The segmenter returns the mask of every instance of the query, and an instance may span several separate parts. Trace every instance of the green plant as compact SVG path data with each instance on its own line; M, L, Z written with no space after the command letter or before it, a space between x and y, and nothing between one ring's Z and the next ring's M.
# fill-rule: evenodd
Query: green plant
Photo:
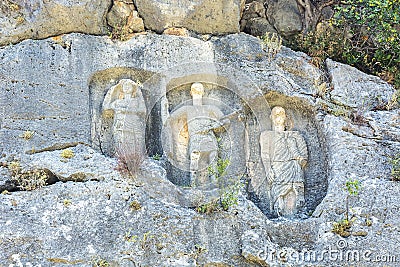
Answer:
M65 159L70 159L74 157L75 156L74 152L70 149L65 149L61 152L60 156Z
M389 162L391 165L391 176L394 181L400 181L400 154L397 154L396 156L389 158Z
M200 213L209 214L215 212L221 211L222 210L226 211L230 208L238 204L238 198L242 185L240 178L229 185L223 188L219 192L219 197L215 198L208 202L200 205L195 210Z
M204 246L199 244L195 244L194 247L194 253L193 251L192 256L196 259L203 253L205 253L209 250Z
M356 179L350 179L345 182L344 187L345 191L347 192L346 199L346 206L345 219L343 219L337 222L333 223L333 227L332 232L338 234L343 237L348 237L350 234L350 230L355 218L349 219L349 197L358 195L361 189L361 182Z
M301 34L286 44L291 47L305 52L314 58L319 58L313 62L322 61L328 57L341 62L352 65L365 72L380 76L383 79L391 83L398 89L400 88L400 45L400 29L398 25L400 24L400 0L343 0L334 4L334 13L331 19L322 21L314 31Z
M222 159L218 157L215 165L209 165L208 168L208 174L211 175L215 175L217 181L224 176L225 176L228 165L229 167L230 161L229 159Z
M153 158L151 159L157 160L157 161L161 159L161 155L157 153L151 157Z
M221 195L220 200L222 208L226 211L227 210L231 207L238 205L238 199L239 193L241 189L242 185L239 179L236 181L231 185L224 189Z
M349 194L350 195L354 196L358 195L361 188L361 184L360 181L352 179L351 179L347 181L346 180L345 187L346 185L346 189Z
M151 231L149 231L145 233L144 232L143 237L141 241L141 248L145 250L148 250L150 247L152 243L153 240L154 242L154 237L156 236L152 235L151 236Z
M278 34L274 33L266 32L262 37L258 37L261 39L261 46L264 51L268 54L268 60L271 61L281 49L282 47L282 39Z
M346 200L346 219L348 222L349 218L349 200L350 196L354 196L358 195L361 188L361 182L355 179L349 179L345 184L345 188L348 194L347 193Z

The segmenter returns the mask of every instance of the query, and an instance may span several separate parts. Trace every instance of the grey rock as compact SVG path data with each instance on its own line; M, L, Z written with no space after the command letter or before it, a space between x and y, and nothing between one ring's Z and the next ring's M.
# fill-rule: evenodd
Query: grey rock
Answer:
M30 155L23 155L20 160L21 162L21 166L27 169L40 169L45 168L50 169L55 176L61 181L66 182L68 181L81 182L92 180L104 180L106 176L110 178L117 175L116 166L117 168L116 160L99 154L89 147L84 145L78 145L78 146L67 148L68 150L72 151L74 156L71 158L64 158L62 155L63 150L47 151ZM96 168L93 167L96 162L102 162L102 165L96 166Z
M279 33L283 36L288 37L301 32L303 26L302 23L302 17L299 11L298 6L296 0L279 0L277 1L267 1L267 18Z
M266 18L266 10L262 1L253 1L249 3L246 3L240 23L240 28L242 32L246 27L246 26L249 21L250 20L254 18Z
M19 0L15 1L5 0L0 5L0 45L7 45L11 43L16 43L29 38L36 39L40 39L72 32L83 32L89 34L102 34L106 33L106 27L105 17L111 4L111 0L100 1L82 0L77 1L67 0L45 1L40 0L26 1Z
M124 29L128 33L144 32L144 27L143 20L139 17L135 7L132 3L127 3L124 1L119 1L115 0L117 1L113 1L113 5L111 9L107 15L107 23L112 27L117 30L123 31Z
M378 108L384 108L387 103L391 100L395 91L392 86L375 76L365 74L353 67L327 59L326 61L327 67L333 87L333 89L330 94L332 101L338 104L365 111Z
M209 0L201 0L191 1L187 0L181 1L140 0L135 0L135 4L138 10L140 17L144 19L145 28L151 30L161 33L166 29L172 27L182 27L200 33L210 33L219 34L239 32L239 23L244 6L244 0L224 0L216 2Z
M398 109L390 112L386 111L368 112L364 115L368 121L369 126L371 127L374 132L375 136L384 140L388 140L398 142L400 141L400 112Z
M0 111L1 119L0 138L2 159L20 158L26 166L34 163L66 178L75 173L87 173L84 182L61 181L34 191L22 191L0 196L0 263L7 266L13 264L52 266L68 262L88 266L102 259L115 266L225 266L280 266L318 265L327 266L353 265L354 261L333 261L327 258L313 262L292 257L303 250L321 256L327 250L371 252L372 256L391 255L398 257L400 184L390 180L391 166L388 159L400 152L398 121L399 110L380 111L370 110L363 113L367 123L358 126L346 117L327 114L318 104L322 95L328 103L330 98L319 92L325 74L309 63L307 55L284 48L270 62L257 38L244 34L234 34L203 41L195 38L151 34L136 36L126 42L112 42L109 38L69 33L58 40L29 40L0 49ZM169 89L168 99L172 108L190 97L187 90L194 80L207 84L213 83L230 89L230 93L214 93L216 98L236 109L241 107L240 100L248 104L254 113L245 115L248 145L236 141L231 158L236 162L232 173L239 173L244 167L251 182L238 195L238 204L228 210L202 215L194 210L196 191L174 184L180 177L172 177L164 158L158 161L147 158L136 178L123 177L115 171L116 161L101 154L96 128L105 94L119 79L135 79L142 83L145 102L150 115L146 139L149 156L160 153L162 142L158 136L165 114L160 97ZM296 219L272 219L262 201L264 196L250 187L264 175L260 162L257 132L270 129L270 107L283 106L292 119L295 130L303 135L309 150L309 164L305 172L306 210ZM351 233L367 232L366 236L351 235L346 240L331 232L333 223L344 219L347 195L344 185L348 179L358 179L362 185L360 194L349 198L350 216L355 218ZM332 78L333 92L342 86L335 70L340 69L343 77L348 72L360 81L359 89L368 88L367 93L376 94L371 84L380 85L382 81L365 76L352 68L327 61ZM75 157L65 162L60 162L60 152L68 146L75 152ZM358 266L376 266L375 262L362 258ZM353 108L348 91L339 98ZM287 257L272 256L272 250L290 252ZM35 131L28 141L21 137L26 130ZM2 183L8 181L7 170L1 167ZM233 129L235 140L241 140L241 132ZM383 85L388 97L392 89ZM344 129L358 129L361 134ZM362 101L356 97L356 104L361 105ZM210 195L201 192L206 200ZM373 223L369 227L366 223L367 219Z
M273 26L271 25L267 19L259 17L255 18L252 18L247 21L245 26L244 31L254 36L262 36L266 34L267 33L277 33L277 32Z

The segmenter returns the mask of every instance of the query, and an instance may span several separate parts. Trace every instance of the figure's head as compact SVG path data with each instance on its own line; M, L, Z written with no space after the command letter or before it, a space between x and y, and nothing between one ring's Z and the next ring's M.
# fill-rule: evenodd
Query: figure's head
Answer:
M190 92L191 96L195 98L195 97L200 98L204 95L204 86L200 83L193 83L191 87L191 91Z
M125 94L130 94L134 95L136 94L138 85L133 81L129 79L123 79L121 80L120 80L119 84L121 84L122 88L122 93Z
M283 130L284 130L286 119L287 118L286 115L285 109L279 106L275 106L271 111L271 113L270 117L272 121L274 127L277 128L277 127L282 128L283 126Z

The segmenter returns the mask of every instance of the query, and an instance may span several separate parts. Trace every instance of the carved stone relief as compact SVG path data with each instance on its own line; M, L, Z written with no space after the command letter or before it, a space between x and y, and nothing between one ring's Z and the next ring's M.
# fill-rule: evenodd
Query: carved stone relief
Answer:
M190 184L194 187L206 189L211 189L216 187L217 183L214 176L209 173L209 168L215 166L217 159L219 146L216 135L217 132L225 131L231 122L224 114L219 107L211 105L203 104L204 86L200 83L193 83L191 89L192 103L189 105L183 105L171 113L167 121L166 131L166 135L168 139L166 149L168 156L179 168L188 170L190 173Z
M272 109L271 116L273 131L263 131L260 136L261 156L265 172L265 181L267 185L270 202L270 210L279 216L290 216L295 214L298 210L304 206L304 169L307 163L308 157L307 147L304 138L296 131L285 131L285 127L286 115L285 110L281 107L277 106Z
M105 153L112 156L122 147L146 154L146 146L150 157L157 155L160 166L165 169L167 179L188 195L195 191L211 197L216 197L219 190L213 189L226 189L228 184L239 179L244 184L243 191L269 218L278 217L303 218L310 210L314 209L325 192L315 193L315 188L323 188L321 173L325 172L324 163L324 155L320 157L321 141L308 109L300 100L277 95L245 95L244 86L239 90L230 85L189 77L173 80L153 79L151 83L144 81L140 86L131 79L124 78L137 76L120 73L119 77L107 77L106 86L93 85L94 97L97 101L93 108L94 127L102 138L98 143L103 146ZM229 160L227 171L222 179L211 170L218 170L218 160ZM269 110L269 103L275 106L274 110ZM192 206L191 200L182 205ZM202 80L202 83L191 81ZM322 158L320 163L316 157ZM158 91L153 93L155 87Z
M121 79L118 83L110 88L105 97L103 103L102 118L113 118L112 131L112 139L114 153L123 148L133 149L139 153L145 153L145 130L146 108L143 96L140 88L137 83L129 79Z

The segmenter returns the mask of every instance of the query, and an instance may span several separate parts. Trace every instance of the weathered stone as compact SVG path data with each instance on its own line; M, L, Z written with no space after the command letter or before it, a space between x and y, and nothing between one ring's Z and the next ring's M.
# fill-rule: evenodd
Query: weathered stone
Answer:
M174 28L168 28L165 30L164 30L163 34L179 36L183 36L188 37L189 35L189 33L187 29L185 28L178 28L172 27Z
M174 27L183 27L199 33L211 33L218 34L239 32L239 23L244 6L244 0L224 0L216 2L211 0L201 0L191 1L189 0L179 1L143 0L137 0L135 1L140 17L144 19L145 28L151 30L161 33L167 28Z
M83 32L89 34L102 34L106 33L106 24L105 19L111 0L98 1L84 0L80 0L76 1L68 0L44 1L40 0L25 1L21 0L5 0L0 3L0 45L6 45L10 43L16 43L28 38L37 39L41 39L62 34L74 32Z
M102 147L109 147L108 151L104 151L110 155L118 155L121 157L143 157L145 154L145 123L147 110L141 89L137 83L129 79L121 79L118 83L110 88L105 97L102 106L102 120L100 130L100 136L102 136ZM111 136L106 136L105 132L111 132ZM112 124L111 129L108 129L110 124ZM112 123L108 122L111 118ZM109 143L113 143L110 147Z
M266 34L267 33L277 33L277 32L273 26L271 25L267 19L259 17L255 18L252 18L247 21L245 26L244 31L254 36L262 36Z
M144 32L144 27L143 20L139 17L135 7L132 3L126 3L126 1L121 1L115 0L111 9L107 15L107 23L116 30L124 28L128 33Z
M309 62L309 56L284 48L270 62L258 39L243 33L213 38L208 41L187 37L148 34L137 36L124 43L114 43L107 37L70 34L57 39L28 40L16 45L1 48L0 89L0 141L1 161L17 156L26 165L33 163L69 179L70 174L87 174L85 182L58 182L38 190L0 195L0 263L6 265L53 265L65 263L91 266L102 259L115 266L204 266L317 265L328 266L349 264L346 260L333 262L326 255L326 249L339 250L346 256L347 251L371 251L373 255L397 255L399 232L399 206L400 184L390 179L391 166L388 159L400 151L398 121L399 110L379 111L370 110L364 114L367 123L355 126L347 117L330 115L320 108L318 99L331 100L318 92L324 74ZM203 191L179 186L171 175L162 152L161 127L171 112L190 100L190 86L195 82L201 82L214 99L226 104L226 109L244 110L243 123L238 120L238 126L230 125L232 141L223 144L233 144L230 158L240 177L252 180L237 194L238 205L210 214L202 214L195 211L197 197L212 198ZM283 106L294 127L306 141L308 152L308 166L304 169L305 212L297 221L284 218L271 219L262 195L258 199L250 182L264 179L259 144L259 132L272 129L269 106ZM135 179L123 177L115 171L116 161L101 154L101 144L97 129L107 91L122 79L130 79L142 84L147 113L146 145L150 155L160 160L146 159ZM333 223L345 218L347 198L350 206L349 216L355 219L345 243L340 236L332 233ZM346 197L345 183L348 179L360 180L362 188L357 196ZM293 257L304 250L323 259L317 263ZM60 152L69 146L76 156L62 160ZM363 127L364 137L343 129ZM376 266L375 262L360 258L360 266ZM7 181L7 170L1 166L2 181ZM31 138L22 138L27 130L36 132Z
M104 180L106 176L108 178L115 177L118 175L115 169L116 167L116 163L115 159L112 159L99 154L89 147L84 145L77 145L79 146L69 148L73 153L73 157L69 159L62 158L62 150L58 150L38 153L21 157L21 164L24 168L31 169L37 169L46 168L50 169L53 173L60 181L67 182L67 181L82 182L92 180ZM96 162L103 162L95 168L93 167Z
M215 132L218 130L222 131L226 131L225 127L229 126L229 120L221 121L225 115L218 106L203 104L204 86L200 83L193 83L191 86L192 105L185 105L172 112L168 118L166 127L164 127L165 132L166 146L164 146L164 152L173 164L181 170L190 172L190 180L189 184L195 187L213 189L218 187L215 175L209 175L211 166L214 170L219 155L221 153Z
M396 142L400 142L400 110L396 110L391 112L387 111L368 112L363 115L368 122L368 124L372 130L375 138L380 138L384 140L394 141Z
M393 87L376 76L368 75L360 71L353 67L327 59L326 64L333 85L333 89L330 93L332 101L338 104L358 109L361 111L366 111L378 108L384 108L387 103L391 100L394 93Z
M270 197L270 208L277 216L294 216L304 205L304 172L303 170L306 166L308 159L307 147L303 137L296 131L291 131L287 129L288 119L285 111L282 107L276 106L271 110L272 131L263 131L260 135L261 156L264 169L265 180L261 182L268 184L268 194Z
M280 0L276 1L267 1L267 18L275 28L280 34L286 37L299 33L302 29L302 17L299 11L298 6L296 0Z
M245 7L240 23L241 31L243 31L246 27L247 23L252 19L257 18L266 18L266 10L263 3L260 1L253 1L251 2L246 4Z

